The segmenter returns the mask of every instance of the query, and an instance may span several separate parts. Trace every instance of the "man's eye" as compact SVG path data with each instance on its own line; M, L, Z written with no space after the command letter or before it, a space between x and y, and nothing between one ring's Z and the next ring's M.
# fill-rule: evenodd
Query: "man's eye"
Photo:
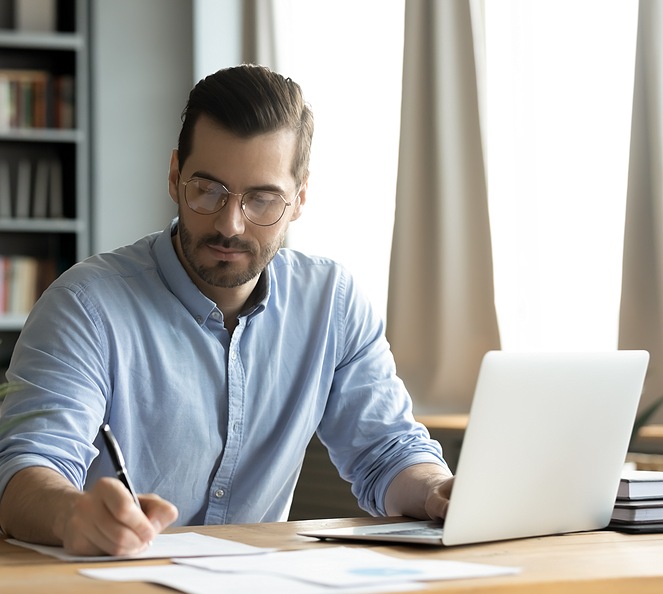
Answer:
M210 182L198 182L198 187L200 192L204 194L213 195L218 195L222 192L222 188L217 184Z
M251 202L257 206L268 206L278 198L273 194L267 193L253 193L248 197Z

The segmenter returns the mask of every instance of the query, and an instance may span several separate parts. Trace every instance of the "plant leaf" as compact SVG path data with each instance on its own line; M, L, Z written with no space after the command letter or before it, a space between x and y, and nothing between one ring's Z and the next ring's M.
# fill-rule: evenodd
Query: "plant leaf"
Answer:
M18 382L6 382L1 384L0 385L0 401L8 395L21 389L21 384Z

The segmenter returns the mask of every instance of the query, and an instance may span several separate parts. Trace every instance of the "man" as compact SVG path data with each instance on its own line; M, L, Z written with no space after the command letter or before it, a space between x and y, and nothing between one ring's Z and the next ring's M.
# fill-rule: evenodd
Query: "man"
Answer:
M343 267L323 258L312 258L281 247L289 224L299 218L306 202L313 118L297 84L263 67L245 65L216 72L199 83L189 95L177 150L172 153L168 181L170 197L178 205L178 216L165 231L147 236L133 245L91 258L67 271L44 294L29 317L14 352L7 377L24 385L4 402L0 422L0 525L6 534L23 540L63 545L69 552L127 554L144 549L159 531L176 521L181 524L260 522L286 520L307 444L316 430L342 476L350 482L361 506L373 514L443 518L452 481L439 446L412 417L410 398L397 376L382 325ZM130 476L140 495L140 510L114 472L99 429L108 422L122 447Z

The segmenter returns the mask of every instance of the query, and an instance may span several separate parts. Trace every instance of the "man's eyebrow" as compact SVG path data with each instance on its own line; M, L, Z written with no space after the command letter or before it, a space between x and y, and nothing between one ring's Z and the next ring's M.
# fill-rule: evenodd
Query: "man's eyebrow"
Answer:
M249 191L260 190L278 193L282 195L286 195L286 190L280 186L273 184L263 184L246 188L243 192ZM201 170L193 171L192 177L202 178L222 184L230 191L233 191L226 182L219 178L218 178L206 171Z

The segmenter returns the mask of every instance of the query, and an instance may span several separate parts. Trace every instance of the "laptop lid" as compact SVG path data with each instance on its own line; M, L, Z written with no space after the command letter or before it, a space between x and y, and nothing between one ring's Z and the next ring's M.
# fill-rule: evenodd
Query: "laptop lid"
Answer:
M602 529L609 523L645 377L649 356L646 351L617 351L601 353L521 353L494 351L486 354L482 362L461 451L449 507L442 534L428 522L417 523L426 530L424 535L416 535L417 524L354 528L344 534L342 529L304 533L308 536L363 539L455 545L570 532Z
M489 352L483 360L460 456L443 537L444 543L449 545L604 528L609 523L646 373L649 357L645 351L616 351L604 353L529 353Z

